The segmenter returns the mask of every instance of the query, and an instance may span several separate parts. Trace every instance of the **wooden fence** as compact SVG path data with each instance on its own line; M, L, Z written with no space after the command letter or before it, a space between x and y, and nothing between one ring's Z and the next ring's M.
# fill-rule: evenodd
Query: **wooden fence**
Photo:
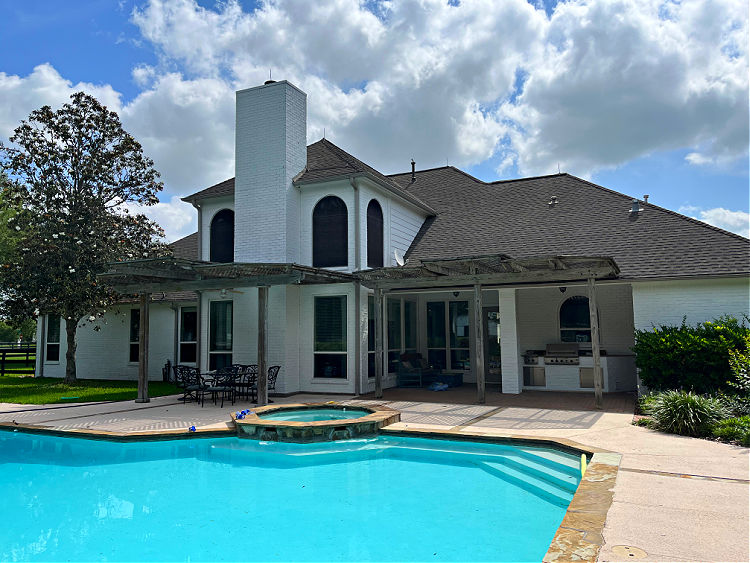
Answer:
M34 375L34 370L29 371L27 366L31 362L35 360L36 345L33 343L0 343L0 376L11 374L25 374ZM18 364L23 364L27 369L17 369Z

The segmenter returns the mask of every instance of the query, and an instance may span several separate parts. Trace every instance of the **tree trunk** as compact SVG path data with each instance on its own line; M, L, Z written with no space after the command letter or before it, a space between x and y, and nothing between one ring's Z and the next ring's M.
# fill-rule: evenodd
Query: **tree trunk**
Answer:
M67 350L66 351L66 368L64 382L71 385L77 381L76 374L76 348L77 346L76 339L77 319L69 317L66 320Z

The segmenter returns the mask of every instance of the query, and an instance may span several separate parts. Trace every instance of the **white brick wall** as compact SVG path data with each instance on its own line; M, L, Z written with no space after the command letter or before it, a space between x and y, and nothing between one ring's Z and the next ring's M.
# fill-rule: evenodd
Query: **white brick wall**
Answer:
M688 324L694 324L712 319L725 314L729 314L739 318L750 313L750 280L746 278L673 281L643 282L633 282L633 299L634 327L642 330L663 324L680 325L684 316Z
M306 165L306 94L285 81L236 92L235 209L235 260L246 262L299 262L299 193L292 185L292 180Z
M137 304L120 306L95 323L102 328L98 331L93 330L95 325L88 323L77 331L77 350L76 355L77 377L81 379L118 379L135 380L138 376L138 363L129 363L129 345L130 309L138 309ZM148 375L150 380L161 380L162 376L161 370L168 358L173 364L175 360L174 335L175 311L167 304L150 304L150 322ZM60 362L44 362L43 373L44 377L64 377L66 364L65 359L67 340L64 322L61 326Z

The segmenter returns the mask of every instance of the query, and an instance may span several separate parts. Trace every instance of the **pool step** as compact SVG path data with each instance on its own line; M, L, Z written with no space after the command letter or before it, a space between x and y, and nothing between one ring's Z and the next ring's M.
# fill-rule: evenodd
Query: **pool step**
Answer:
M519 447L518 450L525 456L530 456L530 458L541 463L550 464L555 467L567 472L577 477L580 477L580 459L579 455L573 455L551 449L533 448Z
M568 467L558 464L554 464L537 456L507 454L504 456L498 457L497 462L503 465L506 465L529 476L538 478L548 482L553 485L569 492L574 493L577 489L579 480L577 476L571 473Z
M477 461L476 465L487 472L491 474L514 484L556 505L566 507L569 505L573 497L573 492L567 490L547 481L528 474L507 464L485 461Z

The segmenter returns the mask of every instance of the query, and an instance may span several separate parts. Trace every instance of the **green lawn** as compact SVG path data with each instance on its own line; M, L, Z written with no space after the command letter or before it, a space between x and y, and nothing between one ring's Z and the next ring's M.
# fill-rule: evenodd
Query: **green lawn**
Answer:
M0 378L0 402L23 404L58 404L97 401L113 401L134 400L137 395L137 381L98 380L80 380L74 385L63 384L62 379L45 377L37 378L20 375L7 375ZM179 393L180 391L174 384L161 382L149 382L149 396L154 397Z

